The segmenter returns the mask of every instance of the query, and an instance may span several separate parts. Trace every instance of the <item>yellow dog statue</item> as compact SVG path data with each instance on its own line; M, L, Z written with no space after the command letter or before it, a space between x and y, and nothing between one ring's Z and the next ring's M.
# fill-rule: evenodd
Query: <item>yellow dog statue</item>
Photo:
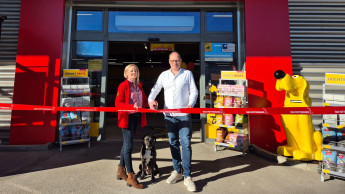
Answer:
M297 115L292 114L288 115L283 115L282 113L281 118L282 122L285 132L287 140L287 145L278 147L277 150L278 155L291 156L296 160L300 160L305 161L315 160L322 161L322 135L320 131L315 131L313 126L312 121L311 115ZM285 90L286 92L285 96L284 107L310 107L312 103L311 99L309 96L309 85L307 81L302 76L296 75L291 76L287 74L280 70L277 70L274 75L277 80L276 83L276 90L280 91Z

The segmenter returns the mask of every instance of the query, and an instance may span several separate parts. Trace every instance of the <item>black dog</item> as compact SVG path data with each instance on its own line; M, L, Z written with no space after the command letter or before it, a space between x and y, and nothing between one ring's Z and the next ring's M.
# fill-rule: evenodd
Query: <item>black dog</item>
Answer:
M140 155L141 157L141 163L139 166L140 171L137 174L137 176L140 176L140 179L144 179L145 175L151 175L151 180L155 182L155 175L159 174L158 166L156 163L156 154L157 156L155 145L156 141L156 137L152 135L145 135L142 140L142 146Z

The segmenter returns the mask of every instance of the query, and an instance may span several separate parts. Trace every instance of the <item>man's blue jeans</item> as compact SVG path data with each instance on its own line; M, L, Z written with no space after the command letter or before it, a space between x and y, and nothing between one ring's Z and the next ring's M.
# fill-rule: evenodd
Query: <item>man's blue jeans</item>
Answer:
M128 123L128 127L129 128L125 129L122 128L123 138L123 145L121 150L120 159L120 166L125 166L127 170L128 174L130 172L134 172L132 166L132 159L131 154L132 156L133 140L134 136L135 138L136 133L141 126L141 113L135 113L133 114L129 114Z
M176 172L181 173L181 164L182 162L183 174L185 178L191 175L191 158L192 154L191 139L192 135L191 124L191 120L190 115L186 116L182 116L174 117L166 116L165 119L166 127L168 131L168 135L169 139L171 153L172 155L173 167ZM181 156L180 145L182 146L182 154Z

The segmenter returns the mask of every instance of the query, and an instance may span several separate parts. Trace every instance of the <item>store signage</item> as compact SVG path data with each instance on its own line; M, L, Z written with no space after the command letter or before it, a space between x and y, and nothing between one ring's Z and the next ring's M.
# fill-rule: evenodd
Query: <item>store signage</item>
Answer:
M235 52L235 44L231 43L226 43L228 44L222 44L222 52Z
M88 70L86 69L64 69L63 72L63 77L88 77Z
M235 44L231 43L205 43L205 62L233 62L233 54L235 46Z
M88 71L92 72L97 71L102 71L102 59L90 59L88 62Z
M173 44L156 44L154 43L150 45L150 51L174 51L175 49L175 45Z
M246 71L221 71L221 79L226 80L245 80L246 78Z
M328 73L326 73L325 76L325 83L328 85L345 85L345 74Z

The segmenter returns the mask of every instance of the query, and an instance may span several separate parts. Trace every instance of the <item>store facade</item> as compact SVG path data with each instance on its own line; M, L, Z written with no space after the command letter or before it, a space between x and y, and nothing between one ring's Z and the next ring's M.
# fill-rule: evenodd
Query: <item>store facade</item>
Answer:
M126 64L136 63L141 70L142 80L147 87L147 93L161 71L169 68L167 61L168 49L180 52L185 63L191 65L200 94L197 107L209 107L206 100L206 85L216 79L221 70L247 70L249 107L282 107L284 94L277 92L275 88L273 73L279 69L291 74L292 70L290 45L288 1L257 1L253 0L233 1L93 1L76 1L55 0L47 2L42 0L21 0L21 15L18 40L17 61L13 103L52 106L59 106L60 81L63 69L88 69L91 82L92 105L98 107L113 106L117 84L122 80L123 69ZM58 122L57 112L41 111L16 111L12 112L10 136L10 144L16 145L29 144L41 144L55 141ZM250 116L250 142L270 151L275 151L276 147L284 143L285 137L279 115ZM220 44L232 45L235 49L224 59L210 60L205 54L208 45ZM108 119L115 115L102 112L93 114L92 122L97 123L101 140L107 138L106 129ZM199 120L201 124L201 141L207 141L204 125L207 115L192 115L195 121Z

